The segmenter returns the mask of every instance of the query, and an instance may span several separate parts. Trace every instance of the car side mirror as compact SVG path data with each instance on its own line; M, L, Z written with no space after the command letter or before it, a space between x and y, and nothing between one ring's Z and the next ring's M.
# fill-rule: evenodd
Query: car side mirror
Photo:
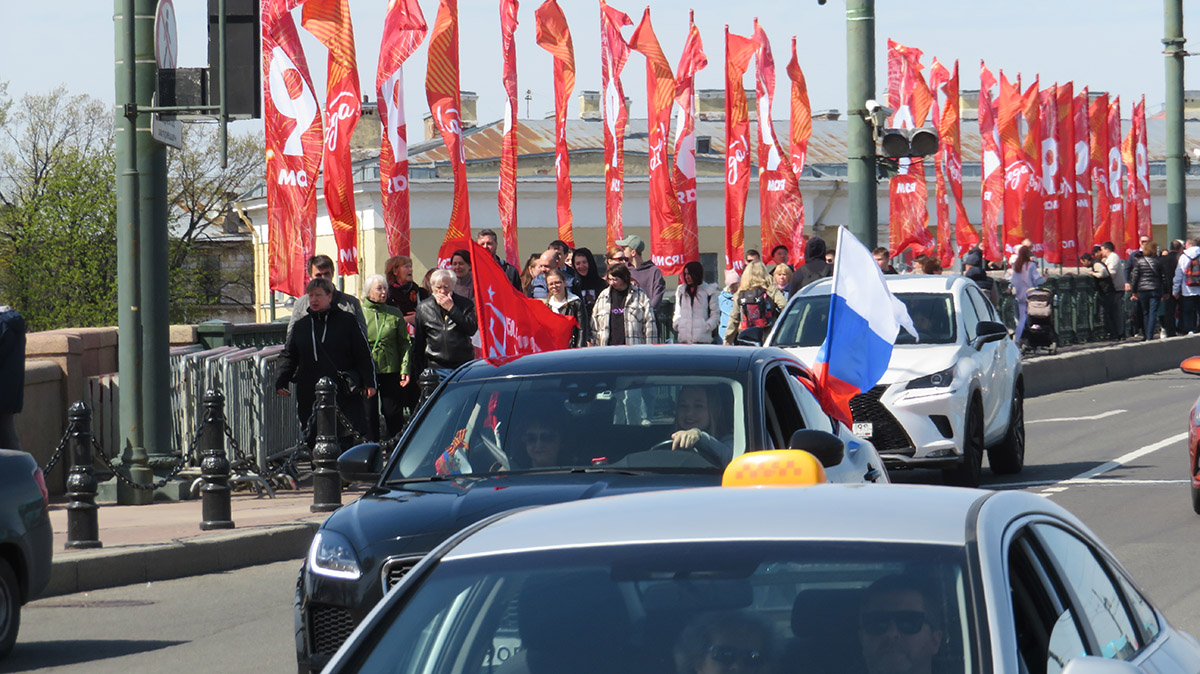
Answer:
M1194 356L1186 359L1180 364L1181 371L1188 374L1200 375L1200 356Z
M353 446L338 457L337 464L337 469L340 476L345 482L363 482L374 483L379 480L382 472L382 448L379 443L369 442Z
M753 346L761 346L765 340L766 334L765 329L761 327L751 327L740 332L737 337L736 341L738 345Z
M814 455L824 467L829 468L841 464L844 458L845 450L845 445L837 436L823 431L807 429L801 429L793 433L788 444L789 449L797 449L806 451Z
M980 321L977 325L976 329L977 335L972 344L975 349L979 349L985 344L1002 340L1008 336L1008 329L1004 324L992 321Z
M1134 674L1141 671L1134 665L1128 661L1092 656L1080 656L1071 660L1062 671L1062 674Z

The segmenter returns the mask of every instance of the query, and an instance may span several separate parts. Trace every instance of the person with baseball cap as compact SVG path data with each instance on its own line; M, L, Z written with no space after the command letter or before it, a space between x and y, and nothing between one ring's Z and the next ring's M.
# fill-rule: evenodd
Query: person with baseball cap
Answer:
M645 241L637 235L631 235L623 239L616 241L616 245L624 247L624 251L628 259L628 267L632 280L649 296L652 308L656 312L665 292L665 281L660 269L652 262L643 258L646 246Z

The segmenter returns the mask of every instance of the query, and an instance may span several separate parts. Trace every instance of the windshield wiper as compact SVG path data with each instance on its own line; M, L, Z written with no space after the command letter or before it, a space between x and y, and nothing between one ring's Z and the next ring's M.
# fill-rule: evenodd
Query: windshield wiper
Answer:
M472 473L470 474L436 475L418 477L398 478L389 479L383 484L399 484L439 482L465 480L478 480L491 476L487 474L480 474Z

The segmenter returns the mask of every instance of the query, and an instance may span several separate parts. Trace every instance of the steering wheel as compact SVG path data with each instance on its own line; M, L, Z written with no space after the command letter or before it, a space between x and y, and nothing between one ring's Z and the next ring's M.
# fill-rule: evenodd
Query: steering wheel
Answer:
M725 463L718 454L713 450L699 442L691 448L686 448L686 451L692 451L705 460L716 467L724 468ZM670 438L651 446L646 452L661 451L679 451L672 449L674 441Z

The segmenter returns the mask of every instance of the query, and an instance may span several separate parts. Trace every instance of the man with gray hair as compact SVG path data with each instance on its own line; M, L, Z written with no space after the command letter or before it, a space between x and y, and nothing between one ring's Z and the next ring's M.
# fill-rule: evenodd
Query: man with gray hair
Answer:
M419 303L416 311L410 361L410 375L417 377L421 388L423 401L443 379L459 366L474 359L475 353L471 338L477 332L478 326L474 302L452 292L455 276L447 270L439 269L432 272L430 282L432 295Z

